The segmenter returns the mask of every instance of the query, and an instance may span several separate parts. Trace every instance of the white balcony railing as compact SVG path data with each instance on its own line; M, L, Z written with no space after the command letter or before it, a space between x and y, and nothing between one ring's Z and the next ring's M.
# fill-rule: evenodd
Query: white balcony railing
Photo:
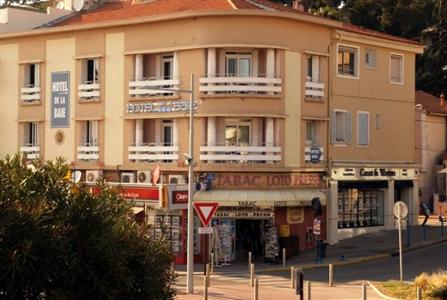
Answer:
M200 160L203 161L219 163L277 163L281 161L281 147L277 146L200 146Z
M305 96L309 98L311 98L320 99L324 97L324 90L325 88L324 83L320 82L310 81L306 81L305 84Z
M86 101L87 101L100 98L100 84L98 83L89 82L85 82L78 85L78 95L81 100Z
M317 145L313 145L315 146L309 146L305 147L305 162L307 163L314 164L318 164L324 162L324 148Z
M84 144L77 147L77 158L78 160L87 161L95 161L99 160L99 145L94 145Z
M177 94L175 92L167 90L160 90L157 88L169 89L173 89L175 90L179 88L179 79L149 78L144 78L140 80L129 81L129 95L135 97L165 96L169 96Z
M128 159L135 162L171 162L179 159L179 146L168 146L153 144L145 144L143 145L135 145L129 146L128 151Z
M41 98L41 91L40 87L36 86L31 86L27 87L22 87L21 90L21 101L25 103L39 103Z
M204 77L200 78L200 92L207 94L256 94L260 95L264 94L271 95L279 95L282 91L282 78L250 77L240 77L220 76L218 77Z
M21 147L20 146L20 151L22 154L26 154L27 158L28 159L32 160L37 159L39 159L40 153L40 146L30 145L25 145Z

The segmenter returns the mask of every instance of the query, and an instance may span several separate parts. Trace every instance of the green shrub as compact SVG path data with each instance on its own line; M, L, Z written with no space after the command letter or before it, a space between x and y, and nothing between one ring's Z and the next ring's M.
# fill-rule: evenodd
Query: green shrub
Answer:
M176 295L172 285L174 276L171 270L172 258L168 245L163 241L150 239L146 233L148 229L134 222L130 206L116 193L102 184L99 193L94 195L84 186L73 184L67 176L68 165L59 159L54 162L35 162L31 165L27 165L25 159L19 155L0 160L0 299L58 299L67 300L90 299L144 299L159 300L171 299Z

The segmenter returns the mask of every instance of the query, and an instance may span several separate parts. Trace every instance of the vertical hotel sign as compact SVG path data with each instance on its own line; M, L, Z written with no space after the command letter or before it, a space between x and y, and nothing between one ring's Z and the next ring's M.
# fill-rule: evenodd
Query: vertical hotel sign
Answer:
M51 128L69 128L69 119L70 97L70 84L69 80L70 74L69 72L52 72L51 75Z

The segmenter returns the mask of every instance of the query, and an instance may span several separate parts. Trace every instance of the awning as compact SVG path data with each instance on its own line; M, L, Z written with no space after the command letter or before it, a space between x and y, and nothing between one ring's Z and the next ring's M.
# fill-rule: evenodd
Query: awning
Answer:
M219 206L242 207L273 207L296 206L311 206L311 202L313 198L319 198L322 205L326 205L326 196L324 191L312 189L279 189L277 190L222 190L200 191L194 194L194 202L218 202Z
M440 173L445 173L443 174L447 173L447 168L445 168L437 172Z

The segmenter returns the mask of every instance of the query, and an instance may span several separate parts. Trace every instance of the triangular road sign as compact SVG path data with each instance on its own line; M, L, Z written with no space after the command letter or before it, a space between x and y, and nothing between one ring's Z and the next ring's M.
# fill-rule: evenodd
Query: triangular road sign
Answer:
M218 207L218 203L216 202L204 202L200 203L194 202L193 205L204 227L208 226Z

